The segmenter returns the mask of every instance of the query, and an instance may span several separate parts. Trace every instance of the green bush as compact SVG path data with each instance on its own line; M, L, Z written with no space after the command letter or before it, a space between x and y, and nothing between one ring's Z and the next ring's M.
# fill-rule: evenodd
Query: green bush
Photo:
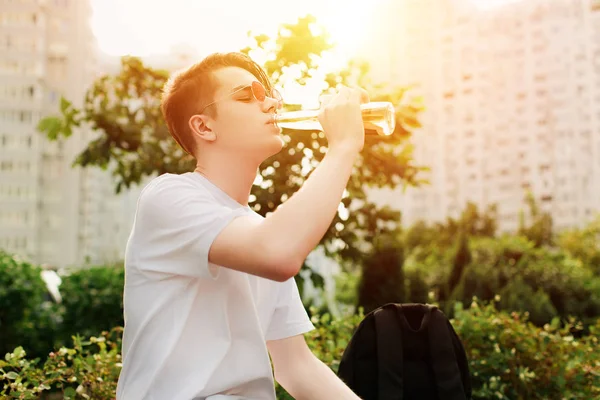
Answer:
M557 321L540 328L529 322L527 313L513 313L498 312L493 304L482 305L474 302L469 310L462 310L461 302L456 304L455 317L452 322L458 335L464 343L471 369L475 399L497 399L502 400L525 399L529 400L544 399L579 399L584 400L600 398L600 353L598 349L600 329L600 319L596 320L595 325L589 327L590 335L577 339L572 335L572 330L580 330L581 326L570 320L566 326L559 328Z
M452 323L465 346L470 366L475 400L493 399L506 400L521 399L534 400L543 399L588 400L600 397L600 354L597 350L600 332L600 318L589 329L591 334L577 339L571 333L582 328L573 322L562 328L555 322L540 328L529 322L527 313L510 313L497 311L494 303L486 304L474 302L468 309L463 309L461 303L457 303ZM0 395L7 399L30 399L47 398L52 392L65 399L113 399L121 366L120 350L122 329L116 328L86 342L75 336L71 348L62 348L43 361L28 359L23 348L18 348L0 363ZM306 335L309 346L319 359L336 372L342 355L355 329L364 316L362 312L347 319L332 319L328 314L311 317L316 329ZM292 399L277 382L276 389L278 399ZM502 300L497 297L496 303Z
M124 268L116 266L96 267L78 270L61 277L62 282L59 288L63 303L57 304L50 300L45 283L41 277L41 268L0 251L0 354L4 354L20 346L32 357L45 357L55 348L70 344L72 335L79 333L83 337L94 336L115 326L123 326L123 304Z
M41 277L41 269L4 252L0 251L0 354L4 354L22 345L34 356L44 356L48 354L47 350L52 349L58 340L57 333L61 318L60 314L51 301L46 300L47 288Z
M336 285L335 290L335 297L340 315L345 316L354 314L358 303L357 289L360 281L360 274L349 272L343 272L335 276ZM429 288L423 277L422 271L418 270L411 270L404 273L404 287L405 293L404 302L413 303L426 303L429 299ZM380 303L386 300L379 300Z
M411 303L424 303L428 302L429 298L429 290L427 285L423 277L423 273L418 270L414 271L407 271L405 274L406 296L406 302Z
M335 301L339 304L351 306L355 306L357 303L357 298L358 286L360 282L360 274L351 272L342 272L334 276L335 282Z
M557 242L558 246L586 265L588 265L596 275L600 275L600 215L599 215L582 229L572 229L562 232L558 235Z
M76 399L113 400L115 396L117 383L121 367L121 348L122 328L116 328L83 342L79 335L72 338L73 347L61 347L58 351L50 353L47 359L42 363L40 359L28 359L22 347L18 347L11 353L7 354L4 361L0 361L0 382L2 399L52 399L59 398L67 400Z
M404 250L402 244L389 237L385 236L375 241L373 251L366 257L362 266L362 272L358 288L358 293L357 306L363 308L366 314L367 313L378 307L387 303L397 302L395 303L405 302L405 287L403 267L404 259Z
M108 266L77 270L63 277L60 289L63 300L62 304L64 308L63 329L63 338L69 338L74 334L78 334L84 337L94 336L115 326L123 326L123 304L124 268Z
M510 281L499 293L501 299L499 303L500 308L504 310L511 310L529 313L529 320L538 326L541 326L554 318L558 314L556 309L552 304L550 297L540 287L536 292L532 287L525 283L520 276L515 279Z
M571 315L587 323L600 316L600 278L587 266L567 252L557 249L539 247L525 238L516 236L504 236L499 238L471 238L470 243L471 260L462 273L460 280L447 299L442 296L440 303L443 309L448 315L452 316L454 302L468 303L474 296L486 301L492 300L496 294L502 294L503 300L499 306L506 311L529 311L531 316L530 320L540 327L557 316L566 321ZM426 277L427 283L432 291L440 293L446 288L451 275L453 259L450 252L442 259L430 260L422 264L410 257L405 267L408 271L421 270Z

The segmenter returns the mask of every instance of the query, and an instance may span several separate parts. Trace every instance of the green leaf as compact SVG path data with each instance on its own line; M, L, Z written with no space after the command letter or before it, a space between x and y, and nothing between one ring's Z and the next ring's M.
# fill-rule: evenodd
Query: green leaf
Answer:
M15 357L18 359L24 357L26 353L25 352L23 348L24 347L18 346L20 347L15 348L13 352L14 357Z
M45 133L48 139L52 141L57 139L62 130L62 121L60 117L51 116L47 117L41 119L38 124L37 128L39 132Z
M60 109L63 114L66 113L67 113L68 109L72 106L72 103L64 98L65 97L61 97L60 104Z
M316 272L311 270L311 274L310 277L313 284L315 288L324 288L325 283L324 279L322 275Z
M65 400L70 400L75 398L76 394L77 394L75 389L73 387L69 387L65 389L63 395Z
M19 375L16 372L12 371L5 374L5 377L10 380L14 380L18 378Z

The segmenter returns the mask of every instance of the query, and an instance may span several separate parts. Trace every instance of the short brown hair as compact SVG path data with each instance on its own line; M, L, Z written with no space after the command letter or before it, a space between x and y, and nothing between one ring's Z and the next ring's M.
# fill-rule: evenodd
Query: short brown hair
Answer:
M188 124L189 118L200 111L204 105L212 102L218 83L214 79L212 72L221 68L231 66L243 68L253 74L264 86L267 90L271 91L271 83L264 70L246 54L235 52L229 53L214 53L206 57L201 61L187 68L172 75L164 86L161 101L161 110L166 123L171 134L176 141L187 153L194 155L196 150L191 131ZM213 110L207 108L207 112L216 117L216 106Z

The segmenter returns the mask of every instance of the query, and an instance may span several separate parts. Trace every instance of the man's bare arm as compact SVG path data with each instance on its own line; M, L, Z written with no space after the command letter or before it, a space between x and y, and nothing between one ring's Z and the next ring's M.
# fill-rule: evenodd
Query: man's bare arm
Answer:
M288 200L262 221L256 222L246 217L239 218L231 222L216 238L210 250L209 261L219 265L279 281L284 281L297 274L307 256L321 240L334 218L357 157L364 144L364 129L360 112L361 92L355 91L339 95L343 98L328 109L327 105L323 110L323 125L328 126L337 120L338 125L332 126L328 137L330 148L320 164L312 173L300 189ZM326 119L328 111L331 115L331 120ZM369 98L363 96L363 101Z
M267 346L273 362L276 381L296 400L308 399L313 400L328 400L332 399L347 400L360 400L331 369L315 356L307 345L303 336L299 335L289 338L267 342Z

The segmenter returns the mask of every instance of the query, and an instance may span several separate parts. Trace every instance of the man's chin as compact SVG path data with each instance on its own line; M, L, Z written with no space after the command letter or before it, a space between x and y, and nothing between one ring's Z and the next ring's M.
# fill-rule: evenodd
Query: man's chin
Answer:
M273 138L274 140L268 142L270 143L265 146L265 156L264 158L266 159L275 155L279 153L284 147L284 141L282 135L278 135Z
M273 153L272 155L277 154L284 148L284 144L285 144L283 137L281 135L277 135L275 139L276 139L274 144L273 145L272 149Z

